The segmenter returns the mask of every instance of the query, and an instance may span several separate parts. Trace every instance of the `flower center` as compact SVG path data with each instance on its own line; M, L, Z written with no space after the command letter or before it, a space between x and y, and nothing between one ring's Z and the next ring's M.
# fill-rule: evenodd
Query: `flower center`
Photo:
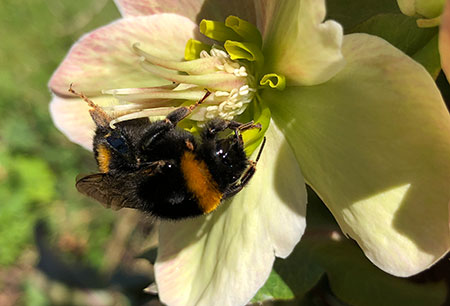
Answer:
M142 68L153 75L165 80L169 85L156 87L109 89L102 92L112 95L120 102L116 105L104 108L112 113L111 126L122 121L146 117L158 117L165 116L178 107L192 104L200 100L205 94L206 89L211 92L207 99L190 114L188 118L181 123L183 128L195 131L197 126L203 126L205 122L217 117L227 120L249 121L254 120L262 125L262 131L249 130L243 133L244 141L249 155L261 141L270 121L270 110L260 101L257 91L258 87L266 87L281 90L286 86L284 76L273 73L263 75L264 67L264 56L262 52L262 37L257 28L253 25L237 17L229 16L224 23L204 19L200 24L200 32L219 43L211 47L199 41L191 39L186 45L184 61L169 60L153 55L140 47L139 43L135 43L132 47ZM250 111L244 113L246 109Z
M206 88L212 93L204 102L201 107L197 108L189 118L201 125L206 121L216 117L231 120L244 112L247 106L253 99L256 92L256 82L254 77L248 73L247 65L231 59L229 54L217 46L212 47L210 51L202 50L199 54L199 58L191 61L176 61L166 60L152 55L141 49L137 43L133 45L134 52L139 56L141 68L174 84L160 87L134 88L104 90L103 94L110 94L119 100L119 104L110 107L109 111L113 111L117 116L111 123L113 125L118 122L142 117L165 116L178 105L192 104L201 99L205 93Z

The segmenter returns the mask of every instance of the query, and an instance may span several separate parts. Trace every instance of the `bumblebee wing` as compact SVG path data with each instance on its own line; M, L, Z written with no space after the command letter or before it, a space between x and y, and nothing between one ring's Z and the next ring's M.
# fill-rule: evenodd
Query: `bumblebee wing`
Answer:
M135 183L141 176L154 176L161 172L161 167L171 160L160 160L149 164L144 168L138 171L119 176L113 176L107 173L99 173L81 176L77 177L76 187L79 192L96 200L107 208L118 210L125 207L129 208L140 209L140 202L136 198Z
M124 190L127 185L122 179L118 180L117 178L113 179L109 174L103 173L96 173L77 178L76 187L79 192L96 200L107 208L118 210L125 207L136 208L136 201L130 198L130 191Z

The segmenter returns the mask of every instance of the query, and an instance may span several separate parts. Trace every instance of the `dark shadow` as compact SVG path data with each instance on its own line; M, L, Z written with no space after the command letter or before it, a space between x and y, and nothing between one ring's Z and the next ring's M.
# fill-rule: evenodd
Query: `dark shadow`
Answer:
M143 292L144 287L145 288L155 280L150 276L128 271L126 267L120 266L109 276L99 272L94 268L80 262L67 262L63 257L62 252L49 244L47 227L44 221L37 221L34 232L36 245L39 255L39 260L36 267L50 279L57 281L69 287L86 290L91 289L112 289L120 291L128 298L132 305L142 305L158 298L157 297Z
M200 20L206 19L224 22L226 17L231 15L239 17L255 25L256 25L256 14L255 1L251 0L242 0L238 2L234 1L230 2L221 0L205 0L196 19L197 25L202 21Z
M157 247L154 247L147 250L138 256L136 257L138 258L142 258L147 260L153 265L155 264L157 255Z
M442 95L447 107L447 109L450 109L450 85L443 71L444 70L441 70L436 80L436 83Z

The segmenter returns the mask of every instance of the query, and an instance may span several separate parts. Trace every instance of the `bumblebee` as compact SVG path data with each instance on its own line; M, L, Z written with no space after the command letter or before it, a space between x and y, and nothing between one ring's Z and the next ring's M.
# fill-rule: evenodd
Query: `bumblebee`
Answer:
M85 100L91 108L89 113L96 125L96 129L93 144L93 149L100 173L77 177L76 187L78 191L98 201L108 208L119 209L125 207L137 209L159 218L175 220L204 215L213 211L225 200L236 194L246 186L256 171L256 164L261 154L265 139L255 161L249 160L245 153L241 132L250 129L261 128L260 124L214 119L207 122L198 137L187 131L178 127L178 123L185 118L209 96L209 92L198 102L188 107L179 107L167 115L165 119L152 122L146 118L135 119L117 123L113 129L110 125L111 117L82 93L77 93L70 87L69 91ZM222 134L228 130L232 132L225 136Z

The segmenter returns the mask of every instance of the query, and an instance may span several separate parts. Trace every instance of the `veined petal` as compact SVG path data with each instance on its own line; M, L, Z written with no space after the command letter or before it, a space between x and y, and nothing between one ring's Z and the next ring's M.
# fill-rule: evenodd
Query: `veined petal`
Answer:
M266 134L267 142L257 167L256 173L244 191L238 194L229 202L222 204L217 211L205 217L173 223L162 223L160 229L160 241L155 269L157 284L161 301L169 305L244 305L249 301L269 276L275 256L286 257L292 250L303 234L305 226L306 200L306 192L302 176L294 156L283 135L275 125L271 123Z
M164 13L172 13L184 16L194 21L196 20L196 17L200 10L203 4L204 0L155 0L114 0L119 10L124 17L136 16L143 16Z
M450 197L450 117L439 92L430 76L423 67L380 38L364 34L345 35L343 50L347 65L336 77L323 85L308 87L287 87L283 92L265 91L262 97L271 109L274 120L282 127L295 153L307 181L318 193L332 212L344 232L357 241L369 259L386 272L399 276L410 276L427 268L448 252L450 242L448 212Z
M264 20L266 24L261 26L264 30L264 44L263 48L266 62L265 72L273 72L285 75L288 85L311 85L323 83L333 77L343 67L344 62L341 50L343 31L339 24L331 20L323 22L326 13L324 0L290 0L269 2L262 0L258 3L263 7L267 6L264 12Z
M446 75L448 80L450 80L450 0L447 1L443 14L441 18L441 23L439 33L439 50L441 61L442 68Z
M168 82L150 74L141 68L139 64L139 56L131 49L134 43L139 42L142 49L151 50L153 55L170 60L182 60L184 56L185 43L197 33L197 26L187 18L172 14L161 14L157 15L129 18L119 20L96 30L84 36L74 45L65 59L51 78L49 85L53 92L62 95L67 95L67 90L72 82L79 91L89 95L96 95L103 89L108 89L130 87L158 86L168 84Z
M224 21L230 15L234 15L250 22L255 23L255 8L253 0L229 0L227 1L217 0L134 0L114 0L123 17L149 15L163 13L173 13L187 17L197 24L203 19L208 19L220 21Z
M89 150L92 150L93 138L96 127L89 113L89 107L86 102L78 98L63 98L58 96L54 96L50 104L50 113L56 127L69 138L69 140L80 145ZM111 104L112 98L109 96L93 97L92 99L98 106L106 106Z

